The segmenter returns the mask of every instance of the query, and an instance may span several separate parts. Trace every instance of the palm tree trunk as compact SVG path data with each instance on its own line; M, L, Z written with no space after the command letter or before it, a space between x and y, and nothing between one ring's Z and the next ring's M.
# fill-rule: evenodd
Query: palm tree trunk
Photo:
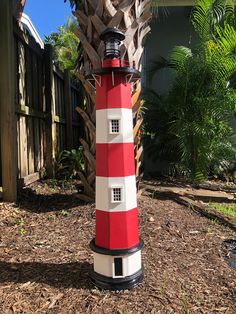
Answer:
M83 118L85 125L85 138L80 139L84 149L84 154L86 162L86 168L85 173L79 173L82 182L84 186L84 195L78 196L85 200L93 200L95 187L95 149L96 145L95 126L95 91L85 79L85 72L92 69L97 69L101 68L104 49L104 45L99 38L100 34L108 27L117 27L124 33L126 37L122 47L121 46L122 55L131 65L135 65L135 68L141 71L142 67L141 61L143 53L143 48L142 43L144 38L150 30L148 23L151 17L150 8L150 0L125 0L121 1L101 0L83 0L78 2L71 0L71 4L77 4L76 9L73 13L80 25L75 32L81 43L77 72L77 76L84 88L86 102L84 109L78 107L77 110ZM133 86L132 103L133 107L134 129L135 156L136 168L136 175L139 181L140 158L142 151L140 144L140 128L142 124L140 95L141 89L141 85L139 81Z

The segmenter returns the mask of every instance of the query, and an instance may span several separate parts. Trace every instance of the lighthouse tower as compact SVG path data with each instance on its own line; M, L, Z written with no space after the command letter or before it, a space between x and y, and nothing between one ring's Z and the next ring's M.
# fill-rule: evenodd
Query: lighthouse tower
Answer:
M120 43L126 36L116 28L109 28L101 34L101 38L105 43L105 51L102 69L91 72L87 79L96 81L96 235L90 244L94 257L94 268L91 276L96 286L104 289L119 290L131 288L143 279L143 270L141 260L141 251L143 244L138 235L138 225L135 168L134 159L133 126L131 98L131 85L139 76L139 72L125 63L120 56Z

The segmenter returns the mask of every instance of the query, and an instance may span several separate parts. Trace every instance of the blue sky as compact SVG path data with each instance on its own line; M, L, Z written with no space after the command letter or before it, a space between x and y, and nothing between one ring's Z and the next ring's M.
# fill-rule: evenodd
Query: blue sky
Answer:
M63 0L27 0L24 11L31 19L35 27L42 39L44 39L44 35L48 35L52 32L57 30L57 28L66 23L67 19L71 14L71 8L70 10L69 0L65 4Z

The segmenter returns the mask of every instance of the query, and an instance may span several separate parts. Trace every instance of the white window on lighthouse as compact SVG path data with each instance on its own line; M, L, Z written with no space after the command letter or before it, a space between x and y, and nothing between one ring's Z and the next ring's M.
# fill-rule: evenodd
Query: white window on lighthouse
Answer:
M120 119L111 119L109 125L110 123L109 128L109 133L112 134L119 134L120 132Z
M111 199L112 203L121 203L123 200L123 194L122 196L123 192L122 194L123 190L122 192L123 189L120 187L113 187L111 191Z

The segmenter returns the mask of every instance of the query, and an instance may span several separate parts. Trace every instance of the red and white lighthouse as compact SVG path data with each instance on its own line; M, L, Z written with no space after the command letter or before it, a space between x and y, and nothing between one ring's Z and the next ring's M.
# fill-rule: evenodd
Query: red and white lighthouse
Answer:
M101 34L101 38L105 43L105 51L102 70L91 72L88 78L95 80L96 84L96 235L90 244L94 257L94 268L91 276L96 286L104 289L115 290L120 290L133 287L143 279L143 271L141 259L141 250L144 242L139 240L138 231L138 223L134 151L132 110L131 99L131 83L139 76L139 72L125 63L120 56L120 42L125 38L124 34L115 28L109 28Z

